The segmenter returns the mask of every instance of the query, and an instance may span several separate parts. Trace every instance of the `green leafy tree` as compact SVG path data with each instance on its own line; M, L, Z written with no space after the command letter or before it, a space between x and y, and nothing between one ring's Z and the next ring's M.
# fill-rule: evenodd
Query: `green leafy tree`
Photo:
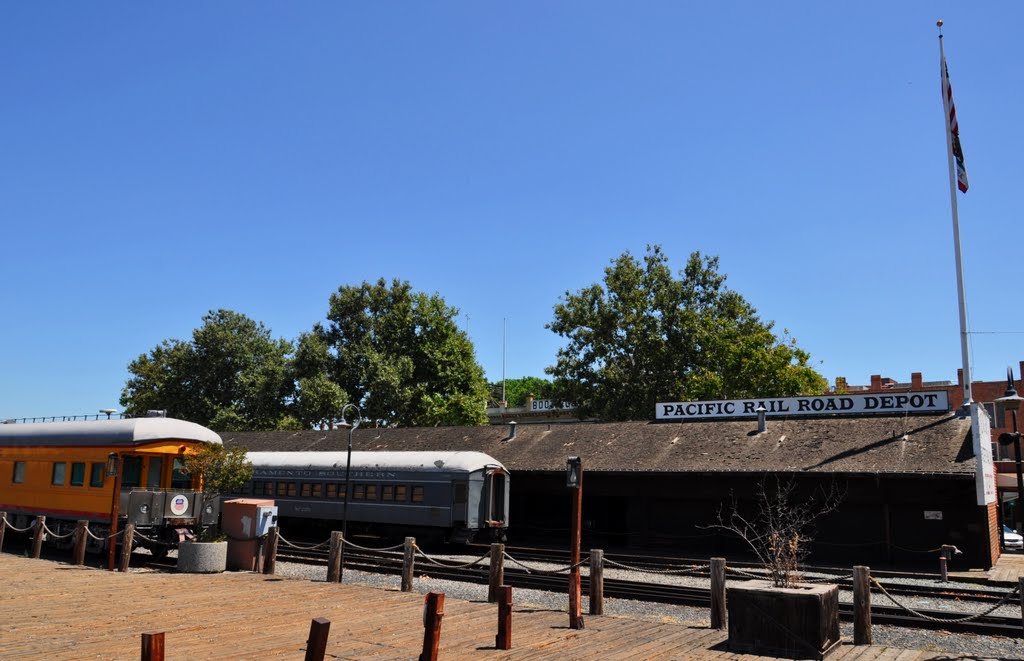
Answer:
M762 396L766 397L824 393L828 382L808 364L810 357L785 330L780 339L773 331L773 322L761 321L753 307L738 293L725 287L726 276L718 272L718 259L693 252L676 278L660 246L649 246L642 261L625 252L605 269L604 285L596 283L573 294L568 291L554 310L554 321L546 326L568 341L558 353L556 364L545 371L555 378L555 396L576 403L580 415L595 415L605 420L650 419L657 401L723 399Z
M531 395L538 399L549 399L553 393L553 384L550 380L531 376L527 376L522 378L506 379L504 383L504 393L508 407L521 407L525 405L527 396ZM502 399L503 385L500 381L490 385L492 399L496 402Z
M408 282L395 280L389 284L381 279L373 284L366 282L359 286L343 286L331 296L326 324L319 324L300 338L294 362L301 393L303 380L325 374L340 387L349 401L360 405L363 416L379 424L408 426L486 424L487 385L470 339L457 325L458 310L447 305L439 295L414 292Z
M289 370L290 342L272 338L269 329L244 315L226 310L216 310L204 315L202 325L194 331L190 341L166 340L149 352L140 356L127 366L131 376L122 390L121 403L129 415L141 415L151 409L164 409L171 415L224 431L276 429L281 423L288 423L286 416L288 403L294 388Z

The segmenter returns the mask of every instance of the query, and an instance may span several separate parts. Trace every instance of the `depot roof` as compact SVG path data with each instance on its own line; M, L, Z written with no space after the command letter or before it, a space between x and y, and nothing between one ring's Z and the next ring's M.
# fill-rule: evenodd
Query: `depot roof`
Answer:
M359 428L353 432L353 448L366 451L467 450L487 453L512 471L564 471L566 456L581 455L586 470L610 473L649 472L676 473L735 472L795 472L907 474L928 473L973 475L975 467L970 434L971 418L947 414L768 419L766 431L758 433L756 421L742 420L662 423L648 422L586 423L519 425L513 439L509 425L478 427L386 428ZM348 430L290 432L237 432L224 434L224 444L256 451L344 450L347 445Z

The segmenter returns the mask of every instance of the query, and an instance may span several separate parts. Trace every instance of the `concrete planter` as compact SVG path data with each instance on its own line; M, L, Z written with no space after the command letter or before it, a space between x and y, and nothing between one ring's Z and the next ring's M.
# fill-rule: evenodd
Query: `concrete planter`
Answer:
M768 581L750 581L727 588L728 644L730 651L799 659L822 659L840 643L838 598L838 587L834 585L806 584L791 588L776 588Z
M187 573L219 573L225 571L227 556L227 541L207 542L185 541L180 543L178 551L177 571Z

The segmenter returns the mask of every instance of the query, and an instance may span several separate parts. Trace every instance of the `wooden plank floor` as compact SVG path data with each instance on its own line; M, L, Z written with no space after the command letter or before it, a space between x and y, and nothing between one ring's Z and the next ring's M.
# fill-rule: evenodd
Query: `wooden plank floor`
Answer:
M327 658L375 660L416 659L422 643L422 596L414 593L235 573L200 575L148 572L115 573L0 553L0 659L139 659L142 633L164 631L168 660L302 658L311 619L323 616L331 621ZM513 619L513 650L501 652L494 647L497 619L497 605L448 599L445 603L440 655L441 659L609 659L617 661L651 659L759 659L764 657L731 654L724 648L725 633L701 627L606 616L585 616L585 630L570 630L566 612L515 608ZM838 661L951 659L946 655L874 646L859 648L846 643L827 658Z

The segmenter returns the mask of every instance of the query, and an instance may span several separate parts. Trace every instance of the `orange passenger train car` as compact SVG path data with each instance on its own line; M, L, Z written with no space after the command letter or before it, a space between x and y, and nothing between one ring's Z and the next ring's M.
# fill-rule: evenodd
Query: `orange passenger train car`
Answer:
M164 416L107 420L0 424L0 511L6 512L9 524L25 529L37 516L46 515L46 528L54 533L56 545L70 546L70 537L62 537L75 528L77 520L87 520L94 536L106 538L116 510L120 529L123 523L134 523L140 534L135 538L138 545L150 548L154 555L162 556L179 541L191 537L202 527L216 524L219 510L216 497L205 501L194 479L184 471L184 457L207 443L222 444L216 432L197 424ZM91 540L90 551L101 551L106 541ZM119 481L120 497L115 501L114 488Z

